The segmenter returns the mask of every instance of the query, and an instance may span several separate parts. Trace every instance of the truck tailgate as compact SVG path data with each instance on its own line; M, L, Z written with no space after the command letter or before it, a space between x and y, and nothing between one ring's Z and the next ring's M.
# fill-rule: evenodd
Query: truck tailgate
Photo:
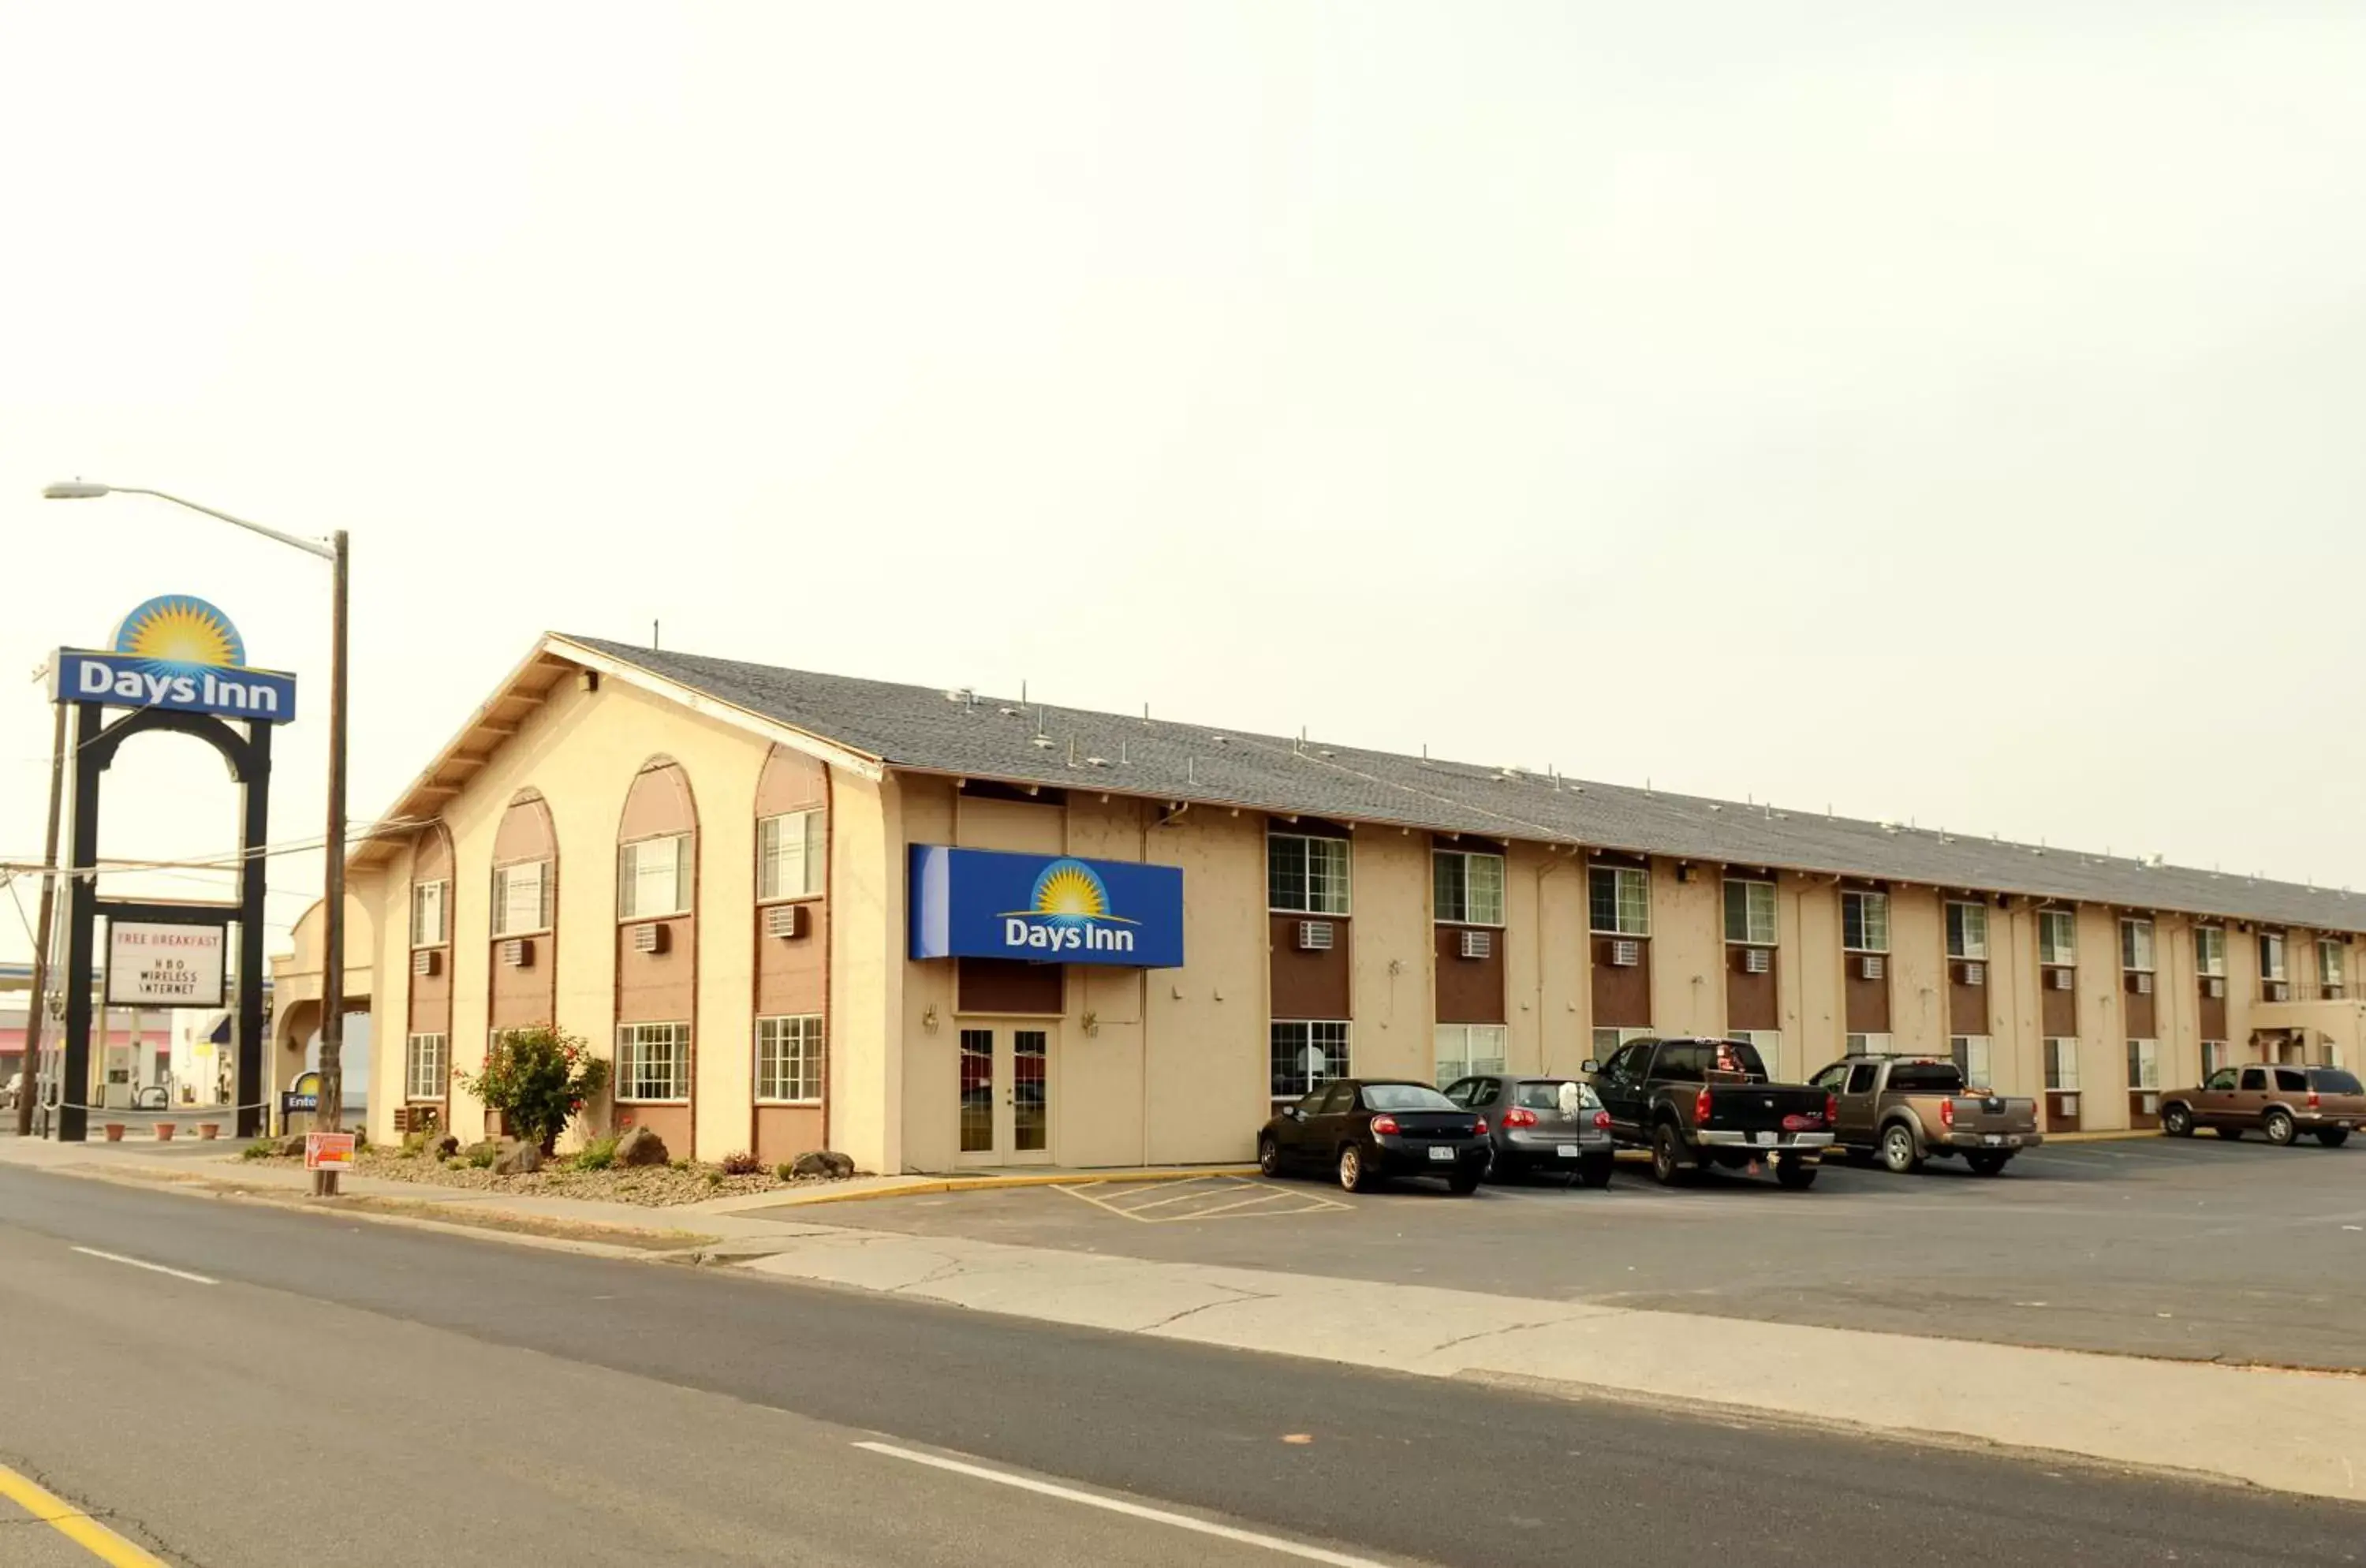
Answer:
M2036 1108L2034 1100L1968 1095L1952 1097L1952 1121L1945 1123L1958 1133L2030 1134L2036 1131Z
M1822 1090L1803 1087L1746 1084L1711 1086L1709 1116L1698 1125L1700 1131L1732 1132L1825 1131L1826 1096Z

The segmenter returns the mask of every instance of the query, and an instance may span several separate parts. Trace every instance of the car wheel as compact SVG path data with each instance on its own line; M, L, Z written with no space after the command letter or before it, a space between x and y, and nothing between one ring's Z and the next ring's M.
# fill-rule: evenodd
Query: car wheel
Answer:
M1350 1192L1361 1192L1370 1190L1372 1179L1366 1167L1359 1147L1351 1144L1341 1147L1337 1163L1337 1180L1342 1189Z
M1448 1179L1448 1190L1455 1196L1470 1196L1476 1192L1482 1179L1482 1174L1477 1171L1459 1172Z
M1966 1156L1967 1165L1975 1174L1984 1177L1992 1177L2000 1173L2006 1167L2011 1156L2007 1155L1986 1153L1974 1153Z
M2238 1141L2244 1136L2244 1129L2231 1125L2219 1125L2213 1129L2217 1136L2227 1141Z
M1615 1157L1607 1156L1586 1157L1580 1164L1580 1180L1585 1187L1595 1189L1606 1188L1611 1182L1615 1168Z
M1691 1179L1692 1168L1685 1156L1674 1123L1662 1122L1655 1128L1651 1147L1651 1170L1655 1180L1664 1186L1680 1185Z
M2161 1129L2166 1135L2176 1137L2191 1137L2194 1131L2193 1118L2189 1108L2182 1104L2173 1103L2163 1108L2161 1113Z
M2296 1136L2296 1124L2289 1112L2279 1108L2270 1110L2264 1120L2263 1130L2268 1141L2278 1146L2289 1145Z
M1268 1178L1275 1178L1280 1174L1281 1164L1278 1144L1275 1138L1268 1134L1260 1138L1257 1152L1257 1165L1262 1175Z
M1816 1181L1820 1168L1797 1156L1790 1156L1774 1160L1774 1175L1779 1185L1786 1190L1802 1190L1811 1188Z
M1884 1130L1880 1148L1881 1159L1887 1169L1895 1174L1907 1174L1918 1170L1923 1162L1916 1149L1914 1134L1904 1122L1893 1122Z
M2322 1145L2328 1148L2339 1148L2349 1141L2350 1131L2345 1128L2329 1128L2318 1131L2315 1135Z
M1500 1182L1513 1179L1522 1173L1519 1166L1514 1157L1500 1152L1492 1145L1487 1148L1482 1172L1484 1179Z

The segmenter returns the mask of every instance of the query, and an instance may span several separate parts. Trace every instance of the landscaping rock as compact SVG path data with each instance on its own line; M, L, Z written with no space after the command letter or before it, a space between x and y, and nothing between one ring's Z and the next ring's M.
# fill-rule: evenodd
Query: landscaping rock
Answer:
M282 1156L300 1157L305 1155L307 1148L307 1134L299 1133L286 1135L279 1144L278 1152Z
M620 1137L616 1145L614 1163L620 1167L666 1166L670 1159L669 1152L660 1136L648 1128L637 1126L626 1130Z
M490 1168L497 1175L524 1175L539 1171L544 1158L537 1145L522 1141L513 1141L504 1145Z
M844 1179L854 1175L854 1164L851 1157L835 1151L814 1151L798 1155L792 1165L793 1174L798 1177L824 1177L831 1179Z
M456 1135L446 1133L430 1134L422 1147L422 1154L427 1158L438 1160L452 1157L458 1152L460 1146Z

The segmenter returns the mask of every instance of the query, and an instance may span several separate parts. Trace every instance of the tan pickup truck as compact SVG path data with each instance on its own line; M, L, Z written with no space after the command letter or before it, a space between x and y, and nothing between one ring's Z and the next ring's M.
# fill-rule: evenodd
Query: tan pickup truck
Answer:
M2006 1098L1966 1085L1961 1069L1945 1058L1848 1055L1815 1076L1809 1083L1825 1089L1836 1100L1835 1148L1850 1157L1877 1157L1887 1169L1901 1174L1919 1169L1926 1158L1962 1156L1976 1174L1991 1177L2001 1171L2015 1154L2042 1144L2034 1100Z

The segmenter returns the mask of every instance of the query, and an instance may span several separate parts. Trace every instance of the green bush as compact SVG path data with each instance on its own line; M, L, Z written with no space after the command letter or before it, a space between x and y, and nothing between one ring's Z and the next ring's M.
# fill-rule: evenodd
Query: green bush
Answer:
M761 1174L763 1168L761 1161L755 1154L748 1152L735 1152L726 1156L720 1164L724 1176L736 1177Z
M669 1162L670 1168L678 1172L688 1172L692 1168L692 1161L686 1156L673 1158Z
M278 1151L278 1140L270 1138L261 1138L247 1145L242 1151L240 1157L243 1160L257 1160L276 1157Z
M610 1133L592 1140L569 1161L570 1168L586 1171L606 1170L614 1167L619 1136Z
M776 1179L783 1183L795 1179L793 1163L784 1162L774 1168L773 1174Z
M487 1169L493 1165L498 1156L498 1149L491 1144L488 1142L471 1147L467 1154L467 1162L471 1168Z
M538 1027L504 1031L489 1051L482 1072L455 1074L464 1089L501 1114L502 1127L515 1137L537 1143L546 1157L553 1154L558 1138L588 1101L601 1093L608 1082L609 1064L592 1055L587 1042L552 1028Z

